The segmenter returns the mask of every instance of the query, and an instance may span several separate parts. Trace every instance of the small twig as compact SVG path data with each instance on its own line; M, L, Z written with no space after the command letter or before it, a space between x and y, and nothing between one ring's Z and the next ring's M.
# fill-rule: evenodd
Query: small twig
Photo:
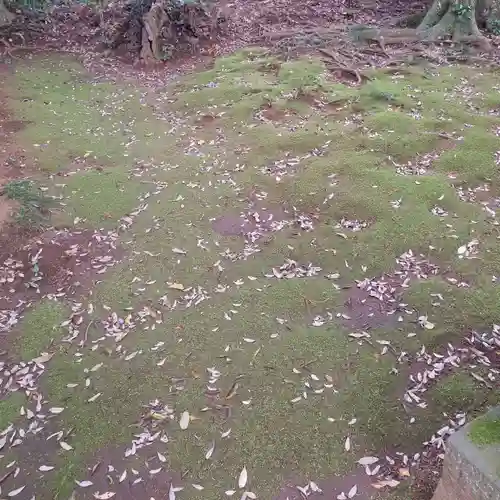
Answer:
M301 365L301 368L310 371L310 365L314 364L316 362L321 358L317 357L306 362Z
M91 326L95 321L93 318L88 324L85 331L84 336L84 343L87 342L88 337L88 333Z

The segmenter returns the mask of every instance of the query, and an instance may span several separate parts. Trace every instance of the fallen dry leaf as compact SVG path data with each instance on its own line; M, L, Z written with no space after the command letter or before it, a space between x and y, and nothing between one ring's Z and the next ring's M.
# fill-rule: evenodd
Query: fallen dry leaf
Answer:
M190 420L190 416L188 411L184 411L181 416L179 423L180 427L182 430L186 430L188 428Z
M238 485L241 489L245 487L247 483L248 477L246 466L245 468L244 466L240 473L238 481Z

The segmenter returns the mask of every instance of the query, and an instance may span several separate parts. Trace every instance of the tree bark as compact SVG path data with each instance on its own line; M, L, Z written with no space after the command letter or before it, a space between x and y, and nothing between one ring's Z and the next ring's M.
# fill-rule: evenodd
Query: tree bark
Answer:
M0 0L0 27L8 25L11 23L15 16L14 14L9 11L5 5L4 0Z
M417 28L417 32L421 38L428 40L437 40L450 35L454 41L477 41L487 45L487 41L482 35L478 27L476 17L476 8L484 9L484 4L481 0L435 0L419 27Z

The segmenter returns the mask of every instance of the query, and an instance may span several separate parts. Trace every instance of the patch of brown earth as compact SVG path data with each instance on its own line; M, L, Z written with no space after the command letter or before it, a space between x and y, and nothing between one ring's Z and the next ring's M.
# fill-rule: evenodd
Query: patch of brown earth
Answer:
M104 171L109 168L113 168L115 166L112 164L99 164L95 158L78 156L73 155L69 154L69 161L67 165L60 167L55 175L62 177L68 177L76 174L80 172L86 172L90 171L95 170L99 172L104 172L105 175L109 174L109 172Z
M265 104L261 109L258 115L265 120L270 121L280 122L286 120L293 112L284 110L276 107L271 104Z
M124 456L124 448L113 448L99 450L82 479L91 480L93 485L85 489L74 487L78 494L77 498L84 500L95 500L94 493L112 491L116 493L115 498L122 500L144 500L152 498L169 498L169 492L171 484L175 487L185 483L181 478L181 474L169 472L159 460L157 452L167 456L168 454L163 444L155 442L149 446L138 451L136 455L126 458ZM125 470L128 471L126 478L119 482L120 477ZM114 484L110 485L110 476ZM96 466L95 473L91 473Z
M267 232L271 231L274 223L291 219L291 214L281 207L277 207L256 206L250 210L242 212L239 214L229 214L223 215L215 219L212 223L214 231L224 236L243 236L258 231Z
M0 120L0 135L7 135L15 133L20 131L24 129L28 124L33 123L29 121L17 120Z
M347 99L340 99L340 100L329 102L324 104L322 109L329 115L349 115L354 114L361 113L365 110L361 104L355 102L351 102Z
M394 289L394 302L382 301L370 295L368 291L355 287L351 287L346 293L347 297L344 303L344 307L342 313L342 320L345 325L352 329L359 330L367 330L389 326L396 326L398 315L395 311L395 307L402 295L402 290Z
M279 72L281 68L281 64L278 62L268 62L261 64L258 68L258 70L263 73L269 73L273 75L278 75Z
M199 116L196 120L196 125L201 125L199 126L205 127L212 126L218 119L218 117L211 114L206 114Z
M92 280L96 274L102 274L106 269L114 264L120 252L116 246L117 234L113 232L105 233L84 229L82 230L50 230L33 237L26 243L14 250L5 249L0 252L0 265L5 267L5 263L15 261L19 263L19 271L14 280L8 282L9 290L13 293L25 291L27 283L32 283L38 294L44 295L62 292L66 295L80 294L88 291L92 286Z
M434 452L424 455L418 465L411 469L412 476L410 480L409 491L411 495L411 500L431 500L433 496L441 475L442 465L442 461L438 456L437 452L435 450Z
M358 500L371 500L375 498L380 498L377 490L371 486L371 482L375 482L375 478L366 475L365 470L361 468L357 471L348 475L332 477L317 483L322 492L312 492L310 488L307 498L311 500L336 500L343 492L346 499L350 490L356 485L356 493L354 498ZM302 500L306 497L300 492L295 483L286 485L281 490L274 500ZM303 484L298 483L302 488L306 486L307 482Z
M435 149L434 147L435 152L442 152L455 149L457 145L457 141L453 137L449 137L443 134L439 135L439 141L438 139Z
M495 217L497 212L500 208L500 190L495 186L486 182L474 187L469 187L465 184L456 185L454 186L457 192L458 197L463 201L471 203L479 203L490 217Z
M324 104L319 95L312 92L308 92L302 91L297 94L296 100L304 103L308 105L313 108L323 108Z
M0 196L0 231L3 226L10 222L13 214L17 208L18 204L15 200L10 200L5 196ZM0 180L0 186L2 183L1 178Z
M56 426L51 424L49 420L42 422L37 422L40 432L33 434L27 432L21 445L24 450L29 450L29 453L23 453L23 458L22 463L15 462L10 468L2 470L2 491L6 494L22 486L26 486L16 498L23 499L38 498L35 486L38 479L43 473L39 472L38 468L43 465L51 464L57 460L57 456L61 449L55 437L47 441L51 433L59 430ZM33 407L35 403L33 398L30 403L27 403L26 410ZM20 471L16 472L20 465ZM26 427L29 425L26 420ZM30 424L33 425L33 419ZM47 474L53 474L52 471ZM20 428L24 428L21 424Z
M77 299L88 293L100 275L115 264L121 252L117 245L118 234L112 231L72 230L51 230L34 235L13 225L9 225L8 231L3 231L0 238L0 335L7 335L17 323L26 309L46 296L63 297Z
M415 255L410 251L397 258L398 265L392 273L375 278L360 280L346 292L346 298L341 315L342 320L347 327L363 331L384 326L395 325L404 320L406 316L410 316L414 322L417 318L412 308L403 302L403 294L411 280L426 279L439 273L439 267L430 262L423 255Z

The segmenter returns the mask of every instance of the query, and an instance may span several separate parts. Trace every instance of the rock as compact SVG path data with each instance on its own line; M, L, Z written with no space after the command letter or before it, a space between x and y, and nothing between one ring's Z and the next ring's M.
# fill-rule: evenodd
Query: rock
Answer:
M469 435L472 423L470 423L454 434L448 439L441 480L432 500L500 500L500 435L498 444L479 447L470 440ZM500 406L488 412L487 417L500 418Z

